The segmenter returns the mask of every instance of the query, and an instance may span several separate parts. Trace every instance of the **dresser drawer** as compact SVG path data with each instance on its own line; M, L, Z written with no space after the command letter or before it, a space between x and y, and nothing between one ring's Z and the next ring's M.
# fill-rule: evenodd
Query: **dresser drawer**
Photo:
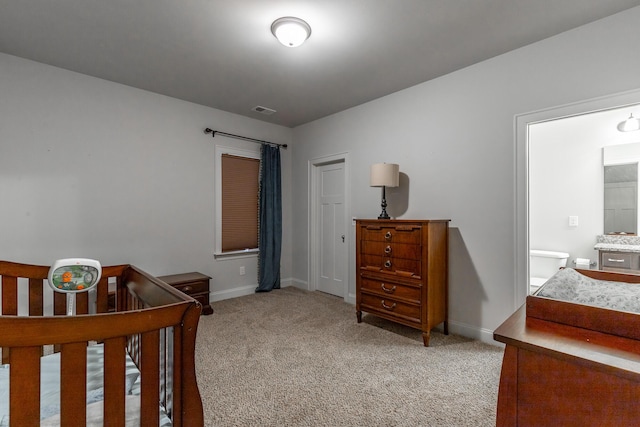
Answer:
M404 284L384 281L362 277L361 280L361 292L373 293L382 297L396 298L399 299L406 300L415 304L420 304L421 286L411 286Z
M394 243L378 241L363 241L361 245L361 250L363 254L368 254L394 257L407 259L420 260L421 258L421 246L417 244L412 244Z
M361 309L368 312L375 313L380 313L389 316L399 317L407 321L420 323L420 305L409 304L392 298L387 298L365 293L362 293L361 298Z
M414 260L391 257L386 257L366 254L362 254L360 267L369 270L390 273L405 277L420 278L421 276L421 266L422 264L420 260Z
M392 243L399 243L420 244L421 240L421 235L422 229L418 226L414 226L407 225L403 226L386 226L365 226L362 230L362 241L380 241Z

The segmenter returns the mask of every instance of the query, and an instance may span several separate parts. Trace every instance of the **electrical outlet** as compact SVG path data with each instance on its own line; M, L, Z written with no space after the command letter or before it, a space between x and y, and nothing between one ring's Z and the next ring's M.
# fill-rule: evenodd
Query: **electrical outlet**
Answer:
M241 275L245 275L245 267L243 266L241 266L239 270L239 274Z
M569 226L572 227L577 227L578 225L578 216L569 216Z

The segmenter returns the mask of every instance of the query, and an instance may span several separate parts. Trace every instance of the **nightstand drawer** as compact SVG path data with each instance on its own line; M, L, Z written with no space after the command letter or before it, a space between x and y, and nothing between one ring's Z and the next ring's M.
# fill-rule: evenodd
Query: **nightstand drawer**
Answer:
M200 280L202 281L196 281L184 283L180 284L172 285L174 288L189 295L191 295L204 292L208 292L209 288L209 283L206 281Z

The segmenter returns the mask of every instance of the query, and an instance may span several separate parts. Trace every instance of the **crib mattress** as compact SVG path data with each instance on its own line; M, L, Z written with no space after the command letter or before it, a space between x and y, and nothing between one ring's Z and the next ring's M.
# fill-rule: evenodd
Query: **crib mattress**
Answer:
M41 406L40 410L41 426L60 426L60 352L41 357ZM104 348L102 344L87 346L87 426L103 426L102 417L104 394L103 372ZM127 354L125 374L126 378L126 426L140 426L139 414L140 372ZM0 427L9 426L9 365L0 365ZM163 408L159 405L161 422L160 426L170 426L171 422Z

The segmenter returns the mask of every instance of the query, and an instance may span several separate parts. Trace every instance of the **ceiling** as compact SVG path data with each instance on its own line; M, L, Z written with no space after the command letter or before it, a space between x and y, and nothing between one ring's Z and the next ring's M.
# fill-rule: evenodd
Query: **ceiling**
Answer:
M0 5L0 51L9 54L284 126L294 127L414 85L638 5L639 0L247 0L11 0ZM296 16L307 21L312 28L312 36L300 48L288 48L279 44L270 32L270 24L281 16ZM258 105L278 111L268 117L251 110Z

